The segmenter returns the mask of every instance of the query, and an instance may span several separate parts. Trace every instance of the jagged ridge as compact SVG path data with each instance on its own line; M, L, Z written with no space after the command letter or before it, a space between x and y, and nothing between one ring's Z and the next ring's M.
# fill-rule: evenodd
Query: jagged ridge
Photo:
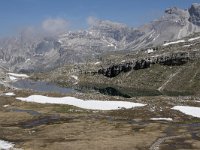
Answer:
M101 53L109 51L134 50L154 46L162 44L166 41L175 40L186 36L192 33L200 31L199 21L200 21L200 4L194 4L187 10L183 10L175 7L166 10L164 16L150 23L135 29L122 24L109 21L96 20L91 26L88 30L71 32L66 33L58 36L52 37L43 38L39 37L27 37L26 35L22 35L16 38L12 38L0 40L0 63L5 66L17 71L40 71L46 69L50 69L67 64L80 63L93 61L97 59Z

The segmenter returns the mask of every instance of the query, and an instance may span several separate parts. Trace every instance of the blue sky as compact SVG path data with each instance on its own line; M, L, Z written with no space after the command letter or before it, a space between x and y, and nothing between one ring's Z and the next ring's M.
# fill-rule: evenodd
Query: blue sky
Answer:
M61 19L65 20L67 25L69 29L79 29L87 27L87 18L92 16L93 17L101 19L105 19L124 23L130 26L137 26L148 22L160 16L166 8L174 6L181 8L188 8L193 3L200 3L200 0L0 0L0 36L9 35L20 29L31 26L40 26L45 20L52 19Z

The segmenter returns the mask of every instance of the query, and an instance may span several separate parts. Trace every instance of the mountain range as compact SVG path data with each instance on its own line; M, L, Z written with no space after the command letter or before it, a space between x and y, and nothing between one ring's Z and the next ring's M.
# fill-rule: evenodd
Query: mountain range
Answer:
M31 36L24 34L9 38L4 38L0 39L0 65L13 71L24 72L31 72L52 69L65 64L84 63L98 60L99 56L103 53L111 51L132 51L156 46L164 43L182 38L196 32L200 32L200 4L195 3L188 9L183 10L175 7L166 9L164 15L158 19L137 28L130 27L124 24L108 21L110 20L100 20L96 19L91 23L89 28L85 30L75 31L70 31L54 36L47 36L43 37L39 36Z

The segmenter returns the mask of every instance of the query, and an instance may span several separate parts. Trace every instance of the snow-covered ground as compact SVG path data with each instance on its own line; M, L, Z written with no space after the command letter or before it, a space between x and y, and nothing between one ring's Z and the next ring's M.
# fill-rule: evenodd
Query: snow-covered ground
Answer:
M150 120L158 121L160 120L163 121L161 120L169 121L173 121L173 119L171 118L151 118Z
M176 110L177 110L185 114L190 115L194 117L196 117L200 118L200 107L185 106L175 106L171 109Z
M0 150L9 150L14 149L14 144L6 141L0 140Z
M163 46L166 46L174 44L181 43L185 42L185 40L177 40L179 41L175 41L163 44Z
M145 104L137 103L122 101L108 101L90 100L83 100L72 97L60 97L62 98L54 97L50 97L39 95L34 95L24 98L18 97L17 99L22 101L39 103L44 104L48 103L49 104L65 104L74 106L85 109L96 110L114 110L121 109L123 108L128 109L136 107L140 107L145 106Z

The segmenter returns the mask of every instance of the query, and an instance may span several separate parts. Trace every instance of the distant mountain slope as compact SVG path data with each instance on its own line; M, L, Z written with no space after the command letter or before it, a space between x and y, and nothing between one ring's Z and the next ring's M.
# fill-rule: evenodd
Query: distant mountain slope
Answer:
M149 92L153 94L158 94L181 95L185 95L198 94L199 96L200 90L200 48L200 32L199 32L175 41L168 42L164 44L157 46L156 49L142 49L138 51L115 51L109 52L102 54L100 60L95 62L91 62L84 64L65 65L65 66L57 68L49 72L34 74L34 78L36 79L53 82L57 83L63 86L73 86L79 88L104 89L112 87L118 89L122 88L129 89L132 94L135 88L135 91L144 91Z
M192 33L200 31L200 4L193 4L189 9L183 10L175 7L167 9L162 17L138 28L132 28L120 23L117 23L105 20L95 20L87 30L63 33L62 35L51 37L42 38L40 37L29 37L22 35L18 37L5 39L0 40L0 63L4 66L10 67L12 70L21 71L40 71L46 69L51 69L65 64L80 63L91 61L98 59L99 55L106 51L135 50L147 47L150 47L162 44L167 41L175 40L186 36Z

